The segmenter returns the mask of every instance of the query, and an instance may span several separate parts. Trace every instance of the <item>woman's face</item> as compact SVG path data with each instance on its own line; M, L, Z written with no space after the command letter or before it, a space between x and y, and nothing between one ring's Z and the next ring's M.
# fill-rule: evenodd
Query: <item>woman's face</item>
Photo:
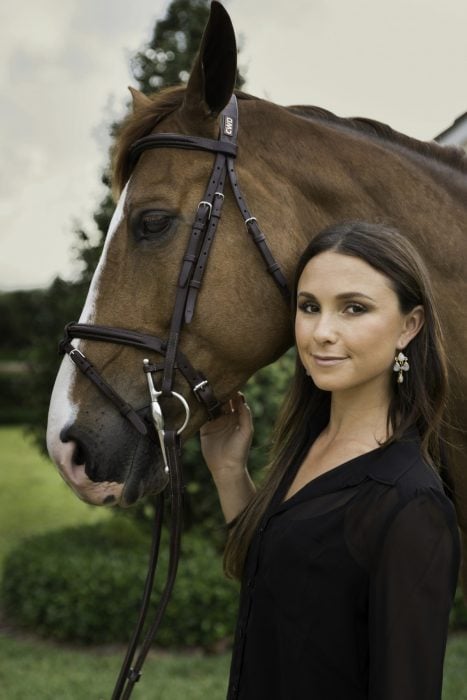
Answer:
M350 390L359 387L373 385L375 389L389 393L395 355L407 346L423 324L423 309L420 305L407 314L402 314L399 308L398 298L386 276L359 258L328 251L320 254L310 260L304 269L298 283L295 334L298 353L305 368L320 389L333 392Z

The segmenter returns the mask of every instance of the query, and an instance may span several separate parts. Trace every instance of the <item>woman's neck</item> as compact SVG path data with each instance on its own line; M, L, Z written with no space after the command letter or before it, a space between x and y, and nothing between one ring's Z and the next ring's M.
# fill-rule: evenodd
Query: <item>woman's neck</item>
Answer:
M389 387L383 387L375 391L375 386L366 386L344 392L333 392L331 399L330 421L325 431L328 440L343 439L348 439L366 444L381 443L389 438L387 420L390 401Z

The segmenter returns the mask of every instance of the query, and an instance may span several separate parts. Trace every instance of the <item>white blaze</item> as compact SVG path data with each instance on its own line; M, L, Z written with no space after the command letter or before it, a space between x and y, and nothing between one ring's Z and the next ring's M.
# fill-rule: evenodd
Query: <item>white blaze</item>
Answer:
M57 464L61 446L60 433L64 427L73 423L77 415L78 407L71 399L71 393L77 369L71 359L66 354L62 361L54 386L50 402L47 431L47 447L50 455ZM97 301L99 293L99 283L105 264L108 249L118 229L123 218L125 202L129 181L123 190L110 223L103 250L97 267L92 279L88 294L80 318L79 323L93 323L95 315ZM73 345L78 346L79 342L74 341Z
M118 203L111 220L101 256L98 264L93 276L85 303L79 321L81 323L93 323L94 321L96 306L99 290L100 279L104 268L108 249L118 229L123 218L124 208L129 181L128 181L119 199Z

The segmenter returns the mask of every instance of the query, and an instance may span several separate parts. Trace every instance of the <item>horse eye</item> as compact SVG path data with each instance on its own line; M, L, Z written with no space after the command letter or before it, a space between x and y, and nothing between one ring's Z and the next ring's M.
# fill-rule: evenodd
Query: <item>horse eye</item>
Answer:
M132 221L132 231L136 241L155 241L159 239L170 231L174 222L174 217L166 212L155 210L146 210L138 214Z

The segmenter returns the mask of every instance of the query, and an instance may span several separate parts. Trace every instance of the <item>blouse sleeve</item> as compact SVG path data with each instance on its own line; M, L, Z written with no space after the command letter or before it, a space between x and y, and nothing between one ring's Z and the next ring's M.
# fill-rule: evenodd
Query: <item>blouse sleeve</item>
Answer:
M417 495L399 509L386 527L370 576L369 605L369 700L441 700L443 667L449 617L457 582L460 560L460 543L453 504L443 493L431 489Z

